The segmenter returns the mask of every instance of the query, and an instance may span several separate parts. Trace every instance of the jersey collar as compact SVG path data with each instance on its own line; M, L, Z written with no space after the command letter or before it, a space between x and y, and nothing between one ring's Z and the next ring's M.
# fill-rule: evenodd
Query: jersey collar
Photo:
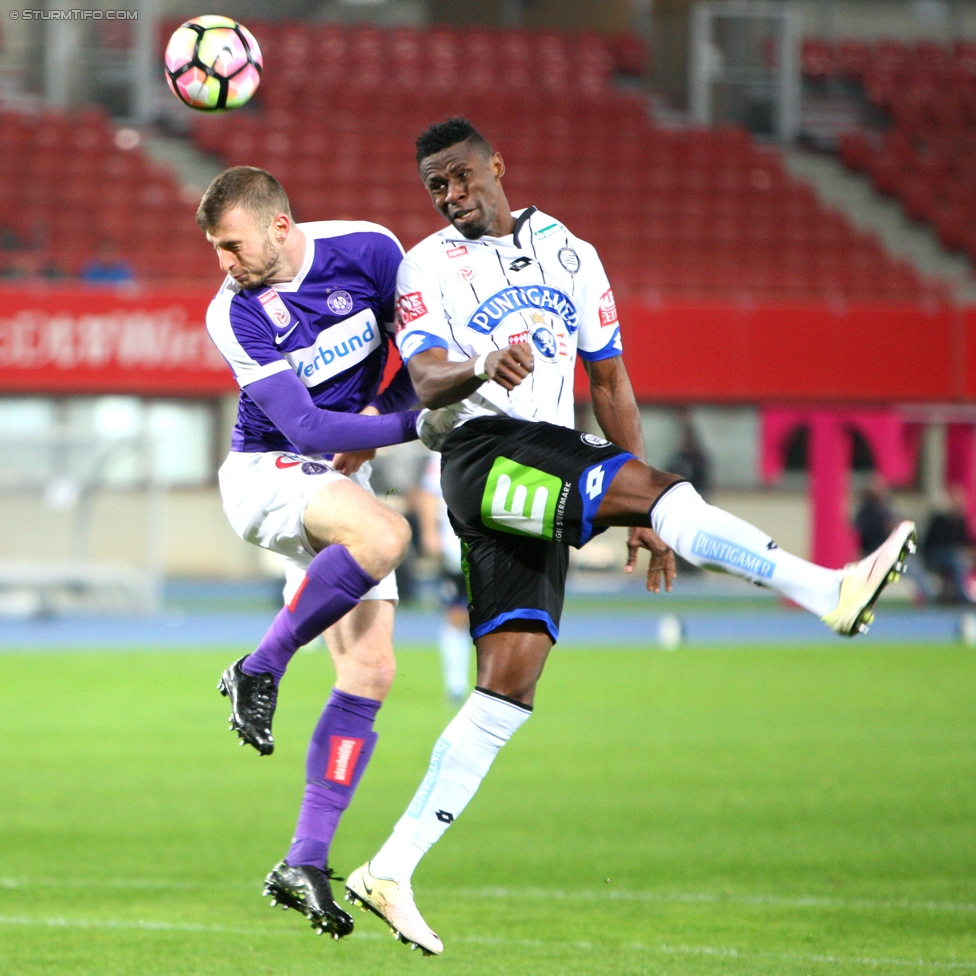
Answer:
M302 232L305 242L305 248L302 265L299 271L291 281L276 284L271 287L280 292L296 292L301 286L311 267L315 252L315 242L300 223L297 228Z
M512 236L515 247L521 249L521 245L519 241L519 236L520 232L531 217L538 209L534 206L529 206L523 210L516 220Z

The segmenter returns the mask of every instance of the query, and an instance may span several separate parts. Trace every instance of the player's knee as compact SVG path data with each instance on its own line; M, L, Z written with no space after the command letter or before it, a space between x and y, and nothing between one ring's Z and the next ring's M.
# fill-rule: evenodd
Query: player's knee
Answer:
M410 541L410 526L402 516L385 506L378 504L367 517L364 513L362 520L345 531L342 540L356 560L366 572L378 579L382 578L395 569L405 554Z

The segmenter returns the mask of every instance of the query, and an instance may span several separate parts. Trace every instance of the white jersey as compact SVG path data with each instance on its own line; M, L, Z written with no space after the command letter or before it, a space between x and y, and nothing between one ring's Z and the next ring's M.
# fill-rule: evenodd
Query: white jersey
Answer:
M451 225L422 241L408 252L398 271L396 316L398 349L405 362L421 351L435 347L446 348L448 361L463 361L517 342L528 342L534 354L534 371L512 392L488 381L460 405L456 424L481 416L505 415L527 421L544 421L567 427L575 426L573 386L576 357L594 361L621 355L622 345L613 294L595 248L571 234L563 224L531 207L513 214L517 219L514 235L466 240Z

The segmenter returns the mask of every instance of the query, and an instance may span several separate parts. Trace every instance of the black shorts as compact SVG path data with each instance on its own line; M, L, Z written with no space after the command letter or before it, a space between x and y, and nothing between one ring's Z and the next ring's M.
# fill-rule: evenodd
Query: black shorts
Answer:
M633 455L599 437L552 424L503 418L476 418L453 430L442 448L442 486L452 524L462 543L464 572L467 577L472 636L476 639L515 619L540 621L556 642L563 604L569 546L580 547L604 529L592 525L596 512L616 473Z

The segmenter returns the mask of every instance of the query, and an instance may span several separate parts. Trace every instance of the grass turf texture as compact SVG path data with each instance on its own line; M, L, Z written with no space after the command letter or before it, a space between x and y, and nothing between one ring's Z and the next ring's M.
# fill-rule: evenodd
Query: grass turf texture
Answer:
M0 713L0 972L26 974L275 974L520 974L842 974L976 971L976 728L976 661L971 651L948 648L860 648L844 645L835 649L555 652L541 684L535 716L502 752L483 789L414 876L419 906L447 945L444 957L428 960L395 943L378 920L356 911L357 932L342 943L317 938L297 913L273 911L259 895L261 878L287 848L303 781L304 746L332 680L325 654L298 655L282 688L274 756L263 760L224 731L228 706L213 687L233 653L134 653L6 654L0 658L4 703ZM398 680L379 720L378 750L333 848L333 862L343 875L375 852L422 777L433 742L447 719L433 652L402 652Z

